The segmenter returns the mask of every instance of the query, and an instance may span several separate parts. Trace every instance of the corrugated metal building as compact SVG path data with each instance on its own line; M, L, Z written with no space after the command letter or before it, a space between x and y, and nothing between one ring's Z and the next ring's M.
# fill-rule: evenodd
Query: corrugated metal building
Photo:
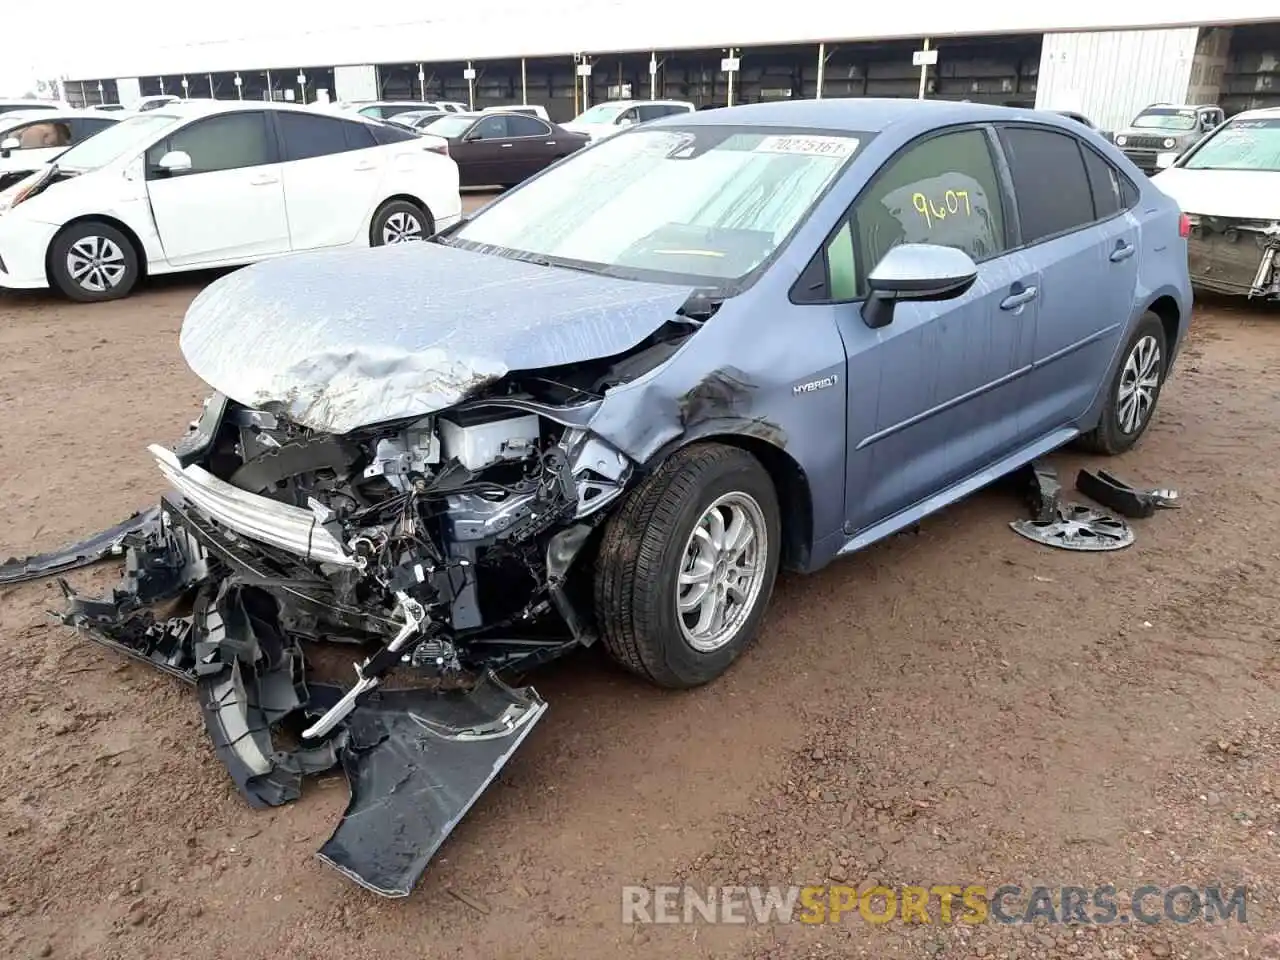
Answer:
M939 60L924 70L927 96L1081 111L1105 128L1119 127L1148 102L1232 94L1241 105L1280 96L1280 38L1258 40L1242 23L1280 21L1277 0L1222 0L1212 8L1086 0L1051 8L984 0L960 6L931 8L926 15L904 5L840 5L821 0L791 0L784 15L748 16L725 1L650 0L639 10L628 0L491 0L480 9L465 5L434 8L425 13L415 0L384 0L376 14L334 7L319 23L301 26L292 10L255 7L253 15L235 16L236 0L227 0L214 11L195 12L170 26L188 33L170 44L102 43L63 64L71 97L93 103L113 89L121 103L154 93L253 99L452 99L484 106L521 101L544 103L556 119L567 119L588 103L627 96L683 98L708 107L735 102L829 96L914 96L922 70L911 63L925 23ZM730 55L739 62L731 81L722 64ZM1226 25L1224 30L1204 30L1205 22Z

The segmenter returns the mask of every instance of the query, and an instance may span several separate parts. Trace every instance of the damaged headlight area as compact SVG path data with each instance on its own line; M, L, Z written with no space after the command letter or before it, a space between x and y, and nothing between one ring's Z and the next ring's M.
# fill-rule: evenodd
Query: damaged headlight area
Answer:
M1280 221L1255 220L1191 215L1191 234L1188 240L1189 270L1193 284L1203 289L1219 293L1280 300Z
M65 620L104 644L195 684L207 730L240 791L255 807L284 804L298 797L304 775L341 765L351 785L351 804L320 856L350 878L383 895L407 896L432 855L546 709L536 692L501 680L594 640L592 613L572 572L606 507L626 490L633 466L625 456L583 428L556 423L527 405L484 400L422 418L338 435L318 433L215 394L177 447L150 450L172 489L154 511L66 553L22 561L35 574L83 565L97 553L123 552L125 580L104 598L83 598L68 587ZM349 682L338 672L327 675L303 653L316 640L365 646ZM417 686L382 689L392 670L413 672Z

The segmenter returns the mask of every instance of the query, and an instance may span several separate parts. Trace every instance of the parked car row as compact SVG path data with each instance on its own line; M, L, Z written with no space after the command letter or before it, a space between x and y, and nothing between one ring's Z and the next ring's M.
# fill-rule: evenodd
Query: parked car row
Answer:
M127 295L140 277L191 269L238 265L299 251L348 246L375 246L423 239L457 221L460 214L457 167L438 138L426 138L360 117L343 118L279 104L207 101L172 104L124 119L59 154L53 162L0 193L0 288L55 288L76 301L110 300Z
M142 112L79 110L52 102L21 101L28 109L0 115L0 287L53 286L77 300L123 297L142 275L251 261L316 247L394 243L427 237L459 215L459 187L515 186L591 145L640 125L695 112L691 103L676 101L620 101L596 105L563 126L552 122L537 104L467 110L457 103L361 102L321 111L295 105L153 97ZM1158 173L1158 184L1192 214L1192 275L1203 288L1280 299L1280 208L1271 211L1264 200L1280 195L1280 112L1250 111L1223 124L1220 107L1155 104L1144 110L1114 144L1144 172ZM1073 111L1052 111L1083 129L1099 133L1088 117ZM107 171L119 171L143 189L119 189ZM116 232L89 232L84 217L96 218ZM328 204L333 216L315 213Z

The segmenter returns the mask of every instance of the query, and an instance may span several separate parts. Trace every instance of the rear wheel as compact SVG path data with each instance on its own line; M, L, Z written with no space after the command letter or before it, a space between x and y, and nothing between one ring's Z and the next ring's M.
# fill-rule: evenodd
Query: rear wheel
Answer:
M719 676L755 638L765 612L778 571L781 541L780 511L771 479L758 460L742 449L718 444L698 444L677 452L637 488L609 520L600 546L595 577L596 612L604 645L621 665L660 686L678 688L698 686Z
M1156 314L1148 312L1142 318L1125 348L1122 360L1108 389L1108 395L1098 426L1080 438L1080 445L1091 452L1115 456L1132 448L1148 427L1158 402L1168 364L1166 339L1163 324Z
M115 227L101 221L82 221L66 228L56 236L50 248L49 271L52 285L68 298L78 302L95 302L119 299L129 294L139 278L139 260L137 251L131 241Z
M370 246L386 245L427 239L434 232L429 214L417 205L406 200L392 200L382 205L372 217L370 232Z

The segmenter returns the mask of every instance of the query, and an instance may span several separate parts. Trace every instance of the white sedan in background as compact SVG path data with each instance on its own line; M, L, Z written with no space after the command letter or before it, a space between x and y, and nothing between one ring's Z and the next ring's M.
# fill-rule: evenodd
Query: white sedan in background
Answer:
M1188 245L1189 270L1193 286L1201 290L1280 302L1280 107L1240 112L1181 155L1163 154L1156 159L1162 170L1152 178L1155 185L1178 203L1192 224Z
M120 121L123 117L90 110L65 108L56 110L20 111L0 115L0 192L46 165L67 149L83 141Z
M341 118L298 107L266 103L205 101L172 105L127 118L59 156L56 161L0 194L0 288L54 288L77 301L103 301L127 296L141 276L243 264L305 250L378 245L422 239L457 222L461 213L457 166L447 153L447 142L356 117Z

